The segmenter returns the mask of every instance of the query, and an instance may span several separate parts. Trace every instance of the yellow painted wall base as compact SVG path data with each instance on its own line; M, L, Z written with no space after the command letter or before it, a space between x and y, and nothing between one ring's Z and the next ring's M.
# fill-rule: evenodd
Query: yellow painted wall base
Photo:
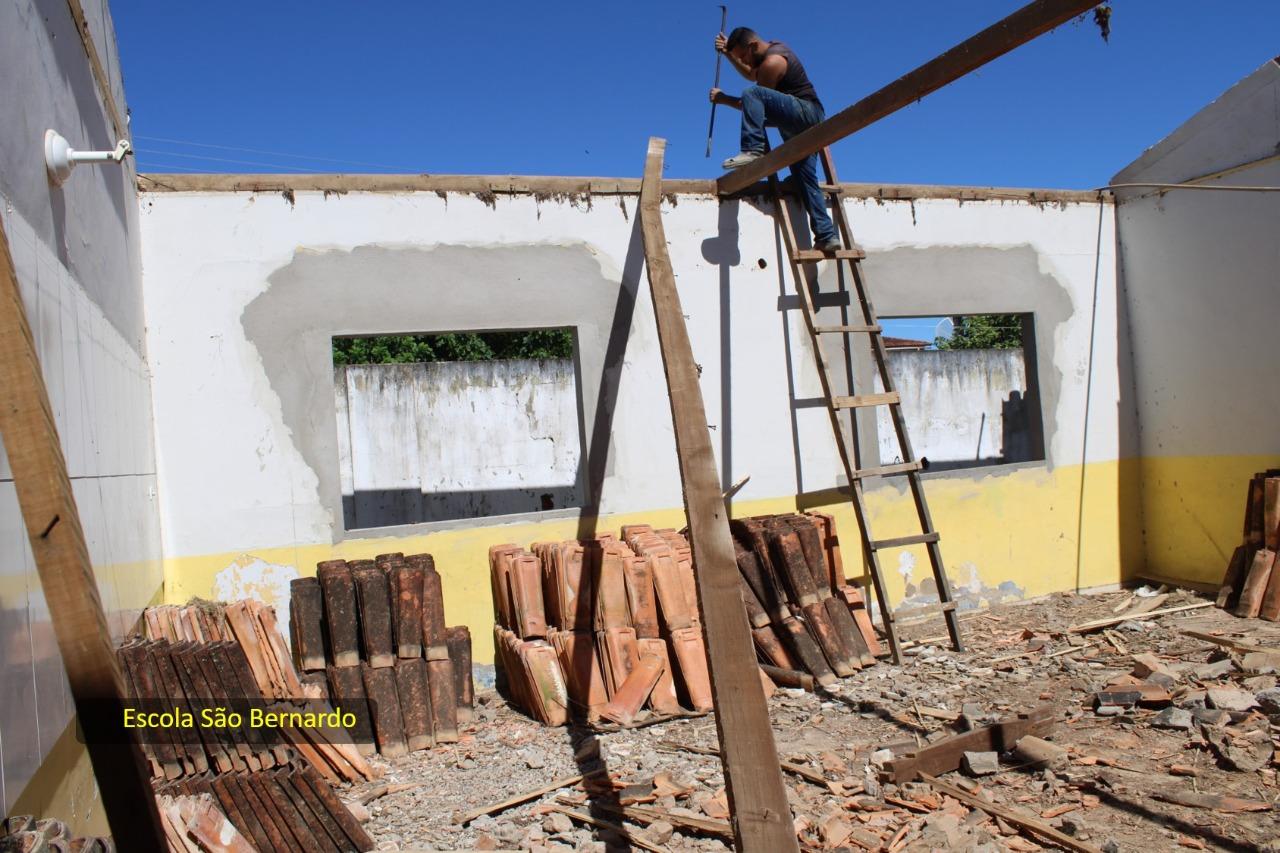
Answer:
M976 476L929 479L926 490L952 584L977 594L1010 582L1020 595L1030 597L1062 590L1095 587L1122 581L1121 567L1141 558L1137 511L1122 514L1126 463L1104 462L1083 467L992 469ZM338 545L318 544L255 549L251 552L168 558L165 563L166 602L182 604L194 596L212 598L215 576L227 569L259 561L304 575L314 574L316 562L332 558L355 559L392 551L433 553L443 581L448 622L471 627L476 662L492 662L492 609L487 560L489 546L507 541L526 546L533 542L573 538L579 534L576 518L488 526L403 537L352 539ZM859 574L858 534L852 507L833 494L825 507L795 496L733 503L735 517L818 508L834 514L843 539L846 575ZM918 533L911 497L895 486L868 491L868 509L877 539ZM916 584L930 576L924 547L891 551L883 562L891 602L901 602L909 581ZM615 532L624 524L643 522L659 527L684 527L683 509L668 508L601 518L597 530ZM270 586L251 587L268 603L279 604Z
M1280 466L1280 455L1241 456L1149 457L1140 460L1140 489L1146 545L1145 554L1146 568L1151 572L1192 581L1211 583L1220 582L1232 552L1242 542L1244 512L1248 481L1254 473Z
M74 718L57 740L14 804L12 815L29 814L41 818L54 818L65 822L76 836L104 836L110 834L87 750L76 736L76 725Z

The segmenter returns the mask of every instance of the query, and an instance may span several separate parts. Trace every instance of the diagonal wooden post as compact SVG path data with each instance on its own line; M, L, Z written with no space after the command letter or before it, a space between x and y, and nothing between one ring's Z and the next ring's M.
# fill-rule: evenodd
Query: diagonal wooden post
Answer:
M660 208L665 139L650 138L640 196L640 214L646 264L668 387L711 679L717 729L737 851L748 853L785 853L798 848L738 579L734 550L693 355L667 249Z
M824 121L793 137L761 158L718 179L717 190L721 195L735 193L889 115L916 102L925 96L1097 5L1099 0L1035 0L1000 21Z
M0 222L0 428L27 532L82 729L117 733L117 737L86 738L88 751L117 850L161 853L167 850L150 780L149 768L136 741L122 737L122 681L67 471L34 341L23 303L6 234Z

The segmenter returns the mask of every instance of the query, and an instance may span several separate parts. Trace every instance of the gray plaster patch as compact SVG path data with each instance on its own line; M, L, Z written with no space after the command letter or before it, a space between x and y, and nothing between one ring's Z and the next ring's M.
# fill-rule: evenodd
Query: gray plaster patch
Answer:
M248 305L240 318L248 339L258 350L270 385L279 398L283 420L299 452L317 477L320 503L329 511L334 541L344 538L334 400L331 340L335 336L574 327L577 335L584 447L589 447L607 348L618 312L620 280L607 278L596 253L584 244L481 247L448 245L431 248L364 246L349 250L299 250L288 264L269 275L269 287Z
M1069 291L1051 274L1041 271L1038 252L1030 244L1008 248L982 247L906 247L873 252L862 263L864 280L879 317L998 313L1032 314L1034 318L1035 351L1028 354L1028 369L1034 356L1044 427L1045 463L1051 470L1054 464L1051 450L1057 429L1055 418L1063 379L1055 354L1056 330L1071 317L1073 306ZM870 346L855 347L854 382L863 389L869 388L874 369ZM844 361L837 336L829 335L823 340L824 352L838 380L844 371L839 367ZM866 409L867 417L859 419L859 431L865 446L875 447L874 409ZM818 283L824 294L838 290L835 264L823 264ZM851 313L842 320L839 307L829 307L819 310L819 323L862 322ZM949 475L976 480L991 474L990 468L961 469ZM873 488L906 489L905 478L873 481ZM856 313L856 299L849 310Z

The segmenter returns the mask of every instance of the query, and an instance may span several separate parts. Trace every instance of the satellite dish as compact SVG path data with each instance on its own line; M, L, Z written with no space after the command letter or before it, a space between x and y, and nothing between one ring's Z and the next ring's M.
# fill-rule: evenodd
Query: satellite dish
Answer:
M955 324L951 318L945 317L940 320L935 327L934 334L934 338L950 338L954 332Z

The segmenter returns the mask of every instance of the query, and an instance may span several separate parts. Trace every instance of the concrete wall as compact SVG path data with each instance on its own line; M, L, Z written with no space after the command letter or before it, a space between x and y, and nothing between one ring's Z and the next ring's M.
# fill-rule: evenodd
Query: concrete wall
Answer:
M579 396L572 359L550 359L347 366L336 368L334 384L344 524L346 531L458 519L469 519L581 506L585 490L585 473L580 467L582 455Z
M485 553L490 544L582 535L632 520L682 526L683 511L669 411L636 218L635 184L593 179L593 195L565 191L566 180L378 176L294 179L164 176L146 182L143 219L148 345L153 356L168 598L247 589L283 599L289 578L332 556L357 557L393 550L431 550L444 575L448 619L472 625L479 660L487 659L491 615ZM1121 579L1121 521L1117 508L1117 383L1111 206L1082 195L1017 191L980 192L900 187L851 192L845 207L866 250L868 286L886 316L1030 312L1036 323L1034 350L1045 425L1046 461L1023 466L995 466L929 475L929 496L953 579L970 601L1113 583ZM344 530L338 443L335 439L330 340L333 335L575 327L591 511L562 510L472 521L449 521L355 537ZM805 403L818 394L818 378L769 207L756 199L719 202L708 188L673 182L663 215L724 483L752 477L732 505L735 514L833 506L847 538L857 538L852 515L835 490L841 481L826 413ZM898 480L873 485L868 500L877 536L909 533L914 514ZM903 550L889 569L894 602L917 590L927 563L921 551Z
M335 370L335 394L344 524L348 533L362 529L530 512L581 505L583 492L578 391L571 360L547 360L341 366ZM1042 442L1030 413L1023 350L892 351L889 355L893 386L900 393L915 455L928 457L932 471L1033 461ZM876 410L880 463L888 464L902 459L887 407Z
M1280 415L1280 397L1274 391L1276 321L1280 309L1280 193L1203 190L1172 190L1139 187L1117 190L1117 214L1123 287L1121 300L1125 393L1133 396L1134 417L1123 425L1124 455L1141 458L1131 489L1141 495L1147 571L1207 582L1220 581L1232 549L1240 543L1246 483L1253 472L1280 465L1280 436L1273 427ZM1114 177L1113 183L1194 183L1211 186L1280 186L1280 65L1270 60Z
M1024 354L1021 349L988 349L980 350L899 351L889 352L890 380L903 399L902 411L915 455L929 458L931 471L1031 461L1043 457L1043 440L1039 432L1040 423L1030 410L1036 399L1029 392ZM904 460L887 407L877 411L877 432L880 463L890 464ZM877 390L883 390L877 378Z
M99 88L66 3L20 1L0 5L0 102L6 105L0 135L0 214L10 246L104 604L117 637L159 593L162 577L149 376L145 360L137 204L133 166L80 167L60 189L49 185L43 159L43 131L57 129L77 148L112 149L118 139L105 105L108 96L125 109L115 40L105 1L82 2L111 93ZM26 537L7 460L0 456L0 645L4 655L0 678L0 791L5 811L51 814L84 829L104 828L85 754L75 741L71 703L48 612Z

